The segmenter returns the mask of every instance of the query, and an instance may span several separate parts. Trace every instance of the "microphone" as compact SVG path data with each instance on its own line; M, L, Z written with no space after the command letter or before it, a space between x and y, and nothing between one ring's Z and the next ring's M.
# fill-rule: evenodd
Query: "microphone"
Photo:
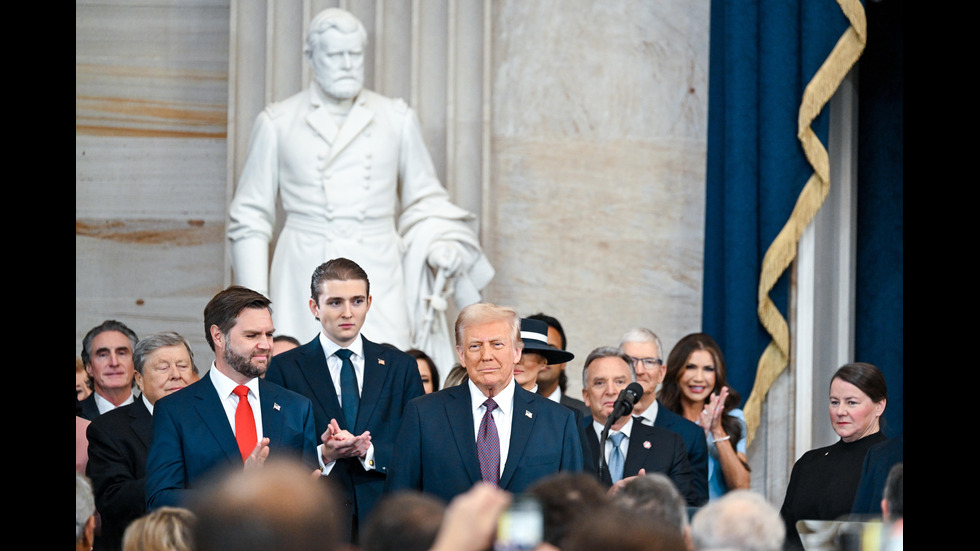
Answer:
M633 382L621 391L614 405L613 411L610 417L611 420L616 420L632 412L635 404L643 396L643 388L639 383Z
M604 424L604 428L600 436L600 450L604 449L609 431L616 420L626 415L631 413L635 404L643 396L643 388L639 383L633 382L621 391L614 404L613 411ZM608 473L608 466L607 466L604 453L599 453L598 475L601 481L603 478L603 473Z

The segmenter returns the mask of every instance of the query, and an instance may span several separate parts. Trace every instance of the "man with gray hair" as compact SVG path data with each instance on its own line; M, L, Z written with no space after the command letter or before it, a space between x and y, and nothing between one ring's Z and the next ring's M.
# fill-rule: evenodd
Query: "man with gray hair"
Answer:
M115 320L107 320L89 330L83 339L81 357L86 370L93 383L93 392L78 404L81 417L91 421L100 415L118 407L132 403L134 399L132 388L134 372L132 354L138 340L136 333L123 323Z
M76 551L88 551L92 548L94 539L95 517L95 504L90 483L84 475L76 472Z
M374 277L374 312L362 330L372 341L390 343L402 350L421 348L441 366L455 362L444 313L443 291L454 291L454 302L460 307L479 301L479 292L494 275L471 225L474 215L453 204L438 178L424 141L416 114L405 102L363 89L367 34L361 22L346 10L331 8L318 13L310 24L304 51L314 73L308 88L263 110L254 123L247 157L229 213L228 235L236 283L268 295L277 306L273 316L277 331L304 340L321 329L306 307L308 297L304 282L295 274L309 274L325 259L343 257L353 260ZM270 269L268 250L276 225L277 197L287 218L277 241Z
M629 357L620 349L612 347L599 347L589 354L583 368L583 399L592 412L592 422L585 430L586 446L586 466L608 487L630 477L656 472L664 473L672 480L688 504L695 504L697 497L691 485L693 475L682 438L669 430L640 424L629 412L617 418L611 418L616 414L616 403L620 394L635 378ZM603 442L599 439L608 428L608 438ZM595 467L602 464L603 458L608 468L601 470Z
M654 520L662 521L675 528L683 538L688 549L692 548L691 532L688 517L688 510L686 502L670 479L662 473L650 473L630 480L612 496L612 504L621 509L647 515Z
M163 332L150 335L137 343L133 355L136 382L143 395L132 403L101 415L90 424L87 431L89 460L86 471L93 484L96 503L102 522L101 533L95 543L95 550L121 550L124 532L128 524L145 513L145 468L152 435L152 417L154 405L160 398L183 388L198 380L198 372L190 345L184 337L174 332Z
M712 501L697 512L692 519L693 542L695 551L778 551L782 549L785 537L785 526L778 510L766 501L762 495L748 490L732 490L720 498Z
M697 497L693 505L698 506L707 502L709 496L708 483L708 449L704 431L696 424L662 406L657 398L657 392L666 374L665 357L660 338L651 330L641 327L636 327L626 332L620 340L620 347L629 357L635 372L637 381L643 387L644 393L634 406L633 414L642 424L663 428L680 435L684 440L689 462L694 473L692 485Z

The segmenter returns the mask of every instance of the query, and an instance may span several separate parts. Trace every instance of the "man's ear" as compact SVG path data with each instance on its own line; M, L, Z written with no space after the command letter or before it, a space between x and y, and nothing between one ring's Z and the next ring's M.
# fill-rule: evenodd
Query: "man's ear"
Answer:
M319 317L318 306L316 302L316 301L312 299L313 298L309 299L309 307L311 312L318 321L319 321Z
M220 345L222 348L226 346L223 341L223 335L220 329L216 324L212 324L209 329L212 339L216 346Z

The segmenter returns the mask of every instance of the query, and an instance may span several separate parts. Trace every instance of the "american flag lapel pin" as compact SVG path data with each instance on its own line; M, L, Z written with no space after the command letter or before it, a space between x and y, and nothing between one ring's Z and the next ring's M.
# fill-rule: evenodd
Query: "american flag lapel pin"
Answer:
M534 419L533 418L533 413L528 410L526 410L525 413L526 417Z
M378 360L378 364L381 365L386 365L384 360L380 358Z
M281 408L279 404L278 403L274 403L273 408L274 410L279 411Z

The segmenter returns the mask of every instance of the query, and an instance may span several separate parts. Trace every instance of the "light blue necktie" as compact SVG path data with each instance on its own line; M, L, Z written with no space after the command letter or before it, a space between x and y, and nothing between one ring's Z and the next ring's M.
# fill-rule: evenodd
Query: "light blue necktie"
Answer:
M620 445L625 437L625 434L618 432L610 435L609 438L613 445L608 464L611 479L614 484L623 478L624 462L624 457L621 451Z
M342 407L346 422L346 429L353 433L357 416L359 404L359 396L358 385L354 367L351 360L352 351L347 349L340 349L334 354L342 360L340 379Z

